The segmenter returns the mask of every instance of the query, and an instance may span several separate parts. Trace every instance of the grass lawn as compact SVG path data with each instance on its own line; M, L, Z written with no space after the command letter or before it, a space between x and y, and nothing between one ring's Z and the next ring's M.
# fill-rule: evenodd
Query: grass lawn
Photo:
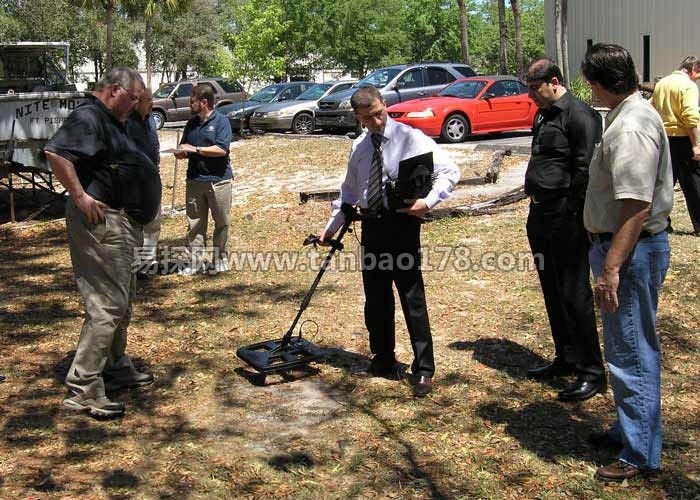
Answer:
M287 252L299 259L285 270L255 270L249 261L239 269L214 276L159 276L139 284L127 349L137 366L156 374L154 386L111 394L128 405L125 418L102 422L62 408L63 382L78 336L84 310L73 279L63 220L0 226L0 297L0 371L9 379L0 385L0 498L179 498L331 499L350 498L561 499L700 499L700 401L698 357L700 353L698 284L700 239L692 237L682 195L676 193L671 267L661 296L658 324L663 350L662 392L665 433L662 473L657 478L608 486L592 479L596 467L614 460L614 454L592 448L585 439L591 431L603 429L615 417L611 391L578 404L556 402L555 394L562 385L527 381L526 368L551 357L553 349L536 271L518 268L509 257L529 253L525 231L526 201L486 216L438 219L423 226L423 242L436 269L445 257L446 269L424 272L437 362L436 389L427 399L414 399L407 381L360 380L349 375L352 367L368 359L369 349L362 313L363 299L360 272L338 269L326 273L305 315L304 335L328 350L329 356L306 371L268 377L263 386L234 354L239 346L283 335L317 272L308 266L311 249L300 245L306 235L321 230L330 211L328 202L298 203L299 190L338 185L350 145L342 139L263 137L237 143L232 155L237 169L229 249L236 256L268 251ZM186 222L183 213L164 219L161 245L182 246ZM397 311L397 357L408 364L413 359L402 315ZM172 193L173 161L163 160L164 204L169 205ZM175 205L184 203L184 165L180 163ZM345 256L356 254L358 244L354 235L347 237ZM507 270L494 270L492 257L500 255ZM459 162L464 174L475 169L466 156Z

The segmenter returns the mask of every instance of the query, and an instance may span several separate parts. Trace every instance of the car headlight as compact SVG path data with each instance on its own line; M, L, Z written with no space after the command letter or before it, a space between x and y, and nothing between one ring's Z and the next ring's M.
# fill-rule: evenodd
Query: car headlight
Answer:
M349 100L347 101L343 101L339 104L338 109L351 109L351 104Z
M240 110L234 110L236 111L231 111L226 115L230 118L240 118L241 112Z
M269 117L283 117L288 115L289 113L285 111L275 111L265 114Z
M406 115L407 118L430 118L435 116L434 112L429 108L426 109L422 111L418 111L408 112Z

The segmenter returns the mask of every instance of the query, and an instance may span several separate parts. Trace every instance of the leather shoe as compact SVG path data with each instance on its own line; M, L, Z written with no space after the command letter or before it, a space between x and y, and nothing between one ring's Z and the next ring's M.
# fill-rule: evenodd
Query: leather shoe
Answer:
M588 437L588 442L596 448L607 448L613 450L620 450L623 446L622 441L617 437L607 431L600 432L592 432Z
M530 368L527 372L527 377L531 379L544 379L563 376L572 375L575 369L560 358L556 357L551 363L543 366Z
M647 477L656 473L659 469L651 470L643 470L629 464L620 460L619 460L607 466L598 468L595 474L595 478L601 481L608 482L620 482L641 476L643 477Z
M596 394L605 392L607 388L605 377L590 378L590 376L579 376L573 384L558 393L558 399L562 401L581 401L586 400L592 397Z
M419 376L416 380L413 386L413 392L414 396L419 397L424 397L429 394L432 390L432 381L431 377L425 376Z
M393 379L398 379L398 375L396 367L397 363L395 359L391 360L387 360L381 359L375 356L367 367L362 368L352 371L352 375L356 377L364 378L379 377Z
M4 375L0 375L0 382L2 382L7 378Z

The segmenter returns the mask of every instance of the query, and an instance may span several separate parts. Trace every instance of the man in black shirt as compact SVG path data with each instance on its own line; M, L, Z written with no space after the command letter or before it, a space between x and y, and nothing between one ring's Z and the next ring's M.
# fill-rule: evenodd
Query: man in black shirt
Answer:
M85 303L85 318L75 356L66 378L70 394L62 403L66 407L104 417L119 416L125 412L124 403L111 401L105 394L105 383L112 388L141 386L153 383L153 376L136 370L125 352L127 327L130 319L134 284L132 269L134 249L142 244L143 226L154 218L161 195L160 178L153 162L128 137L123 123L143 92L143 82L137 71L124 67L115 67L106 73L89 101L76 109L46 145L45 152L51 168L70 196L66 206L66 222L71 258L77 284Z
M153 105L153 97L150 88L145 88L139 102L135 107L126 123L126 131L129 136L141 150L146 154L159 171L160 157L160 145L157 130L154 119L151 113ZM161 207L159 203L155 218L143 228L144 238L143 245L135 262L137 279L141 280L148 279L150 274L154 274L158 271L157 248L161 227Z
M537 59L529 65L524 78L529 87L529 94L540 109L536 117L531 156L525 176L525 191L531 201L527 225L527 232L532 252L538 262L538 271L555 347L555 358L550 364L528 370L528 378L545 378L569 375L577 375L576 381L558 394L559 399L568 401L585 400L606 389L605 375L596 326L593 298L589 278L588 241L582 219L583 208L588 180L588 166L596 144L600 141L602 130L602 119L596 111L567 92L560 69L550 59Z

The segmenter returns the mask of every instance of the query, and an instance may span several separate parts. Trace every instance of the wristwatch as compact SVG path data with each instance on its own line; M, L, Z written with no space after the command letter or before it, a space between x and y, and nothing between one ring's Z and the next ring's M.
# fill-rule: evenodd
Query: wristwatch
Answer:
M199 154L200 154L200 147L196 147L196 153Z

